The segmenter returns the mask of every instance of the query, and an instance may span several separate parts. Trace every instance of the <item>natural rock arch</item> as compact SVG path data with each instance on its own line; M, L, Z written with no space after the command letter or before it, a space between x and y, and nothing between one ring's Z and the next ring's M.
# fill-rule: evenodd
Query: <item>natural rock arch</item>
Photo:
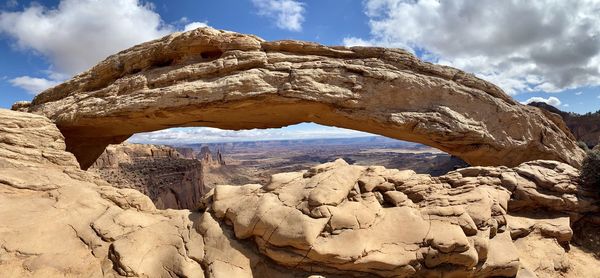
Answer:
M533 159L552 159L579 166L584 154L576 145L571 134L557 115L519 104L494 85L457 69L424 62L404 50L372 47L329 47L301 41L281 41L267 42L255 36L204 28L182 33L175 33L160 39L139 45L111 56L89 70L37 96L26 110L42 114L55 121L65 137L68 150L74 153L83 168L89 167L108 144L122 142L135 133L175 127L207 126L228 129L244 129L277 127L304 122L312 122L374 133L394 138L426 144L455 155L473 165L499 165L514 166Z

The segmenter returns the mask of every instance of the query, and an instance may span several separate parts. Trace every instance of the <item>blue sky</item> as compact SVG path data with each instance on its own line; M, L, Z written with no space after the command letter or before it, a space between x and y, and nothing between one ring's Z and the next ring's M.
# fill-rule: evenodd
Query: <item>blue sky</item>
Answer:
M526 1L458 0L454 1L414 0L224 0L215 1L195 0L161 1L113 0L69 0L35 1L0 0L0 108L8 108L17 100L31 100L36 93L88 68L108 55L138 43L188 28L207 25L215 28L255 34L267 40L292 39L313 41L327 45L374 45L405 48L414 52L423 59L460 68L497 84L519 101L541 100L554 105L563 110L583 113L600 110L600 2L591 0L573 1ZM309 133L336 131L311 124L305 124L283 132L293 137L300 132ZM365 135L337 129L344 136ZM281 131L274 130L265 136L281 136Z

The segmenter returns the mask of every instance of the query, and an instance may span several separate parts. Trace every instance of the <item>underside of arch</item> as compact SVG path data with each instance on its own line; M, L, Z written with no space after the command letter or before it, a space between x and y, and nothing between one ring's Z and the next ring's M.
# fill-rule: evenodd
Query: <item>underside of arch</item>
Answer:
M203 126L237 130L242 129L279 127L302 122L311 122L369 132L393 138L426 144L459 157L472 165L501 165L512 166L535 159L551 159L579 166L584 154L559 116L520 104L492 84L456 69L424 62L404 50L369 47L329 47L301 41L283 41L267 42L255 36L202 28L183 33L175 33L164 38L139 45L111 56L89 70L37 96L27 110L51 118L62 131L69 151L75 154L82 168L88 168L109 144L122 142L135 133L178 127Z

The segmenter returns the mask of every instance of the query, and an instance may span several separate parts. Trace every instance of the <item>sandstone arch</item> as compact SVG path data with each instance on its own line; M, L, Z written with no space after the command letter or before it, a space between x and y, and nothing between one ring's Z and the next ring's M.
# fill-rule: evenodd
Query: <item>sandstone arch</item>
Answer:
M281 41L267 42L254 36L203 28L183 33L175 33L164 38L139 45L111 56L89 70L37 96L28 108L30 112L42 114L53 120L66 138L67 149L74 153L83 168L87 168L101 153L107 144L121 142L135 133L184 126L205 126L229 129L241 129L279 127L306 121L370 132L394 138L426 144L455 155L474 165L498 165L515 166L522 162L537 159L552 159L578 166L583 156L561 119L536 108L520 105L492 84L456 69L423 62L404 50L369 47L328 47L301 41Z

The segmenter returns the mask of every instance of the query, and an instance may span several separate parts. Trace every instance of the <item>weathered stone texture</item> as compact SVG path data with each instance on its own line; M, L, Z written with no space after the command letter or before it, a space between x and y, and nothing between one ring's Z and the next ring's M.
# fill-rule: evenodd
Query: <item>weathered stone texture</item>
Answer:
M310 122L364 131L429 145L459 157L472 165L495 165L516 166L524 162L539 159L549 159L579 166L585 153L576 146L573 136L559 117L552 117L538 109L519 104L494 85L457 69L424 62L404 50L369 47L329 47L302 41L266 41L254 36L203 28L183 33L175 33L160 39L135 46L111 56L89 70L37 96L30 105L18 104L15 108L45 115L56 123L66 138L67 150L74 153L83 168L88 168L109 144L121 142L133 134L179 126L205 126L236 130L241 129L279 127L302 122Z

